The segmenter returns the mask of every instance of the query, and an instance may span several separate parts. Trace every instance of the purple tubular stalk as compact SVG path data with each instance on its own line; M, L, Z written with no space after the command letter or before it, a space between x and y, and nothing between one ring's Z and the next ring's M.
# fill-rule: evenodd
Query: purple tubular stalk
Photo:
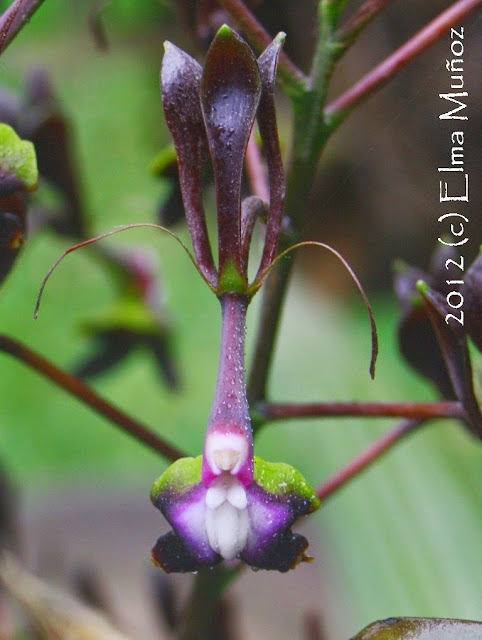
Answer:
M215 178L218 219L219 254L219 273L220 279L226 271L233 268L243 279L247 280L247 265L241 260L241 231L240 218L241 196L241 183L245 153L259 102L261 90L261 80L257 62L250 48L234 31L225 26L220 29L208 52L201 87L201 101Z
M217 281L217 274L212 255L206 224L202 193L203 175L208 155L208 146L199 97L202 72L202 68L193 58L171 43L166 43L161 72L161 84L163 103L166 120L174 141L178 160L179 176L187 221L198 266L209 283L216 287Z
M263 143L268 168L270 191L270 197L268 223L263 253L257 277L261 275L275 259L281 228L284 210L285 188L285 177L278 137L274 96L274 86L278 59L284 39L284 34L280 33L258 59L262 81L262 94L258 111L258 125Z
M253 482L253 438L246 394L244 354L246 313L249 300L247 296L236 294L226 294L220 298L222 310L222 329L218 376L215 396L206 434L202 472L203 483L207 488L224 471L228 471L239 479L246 488Z

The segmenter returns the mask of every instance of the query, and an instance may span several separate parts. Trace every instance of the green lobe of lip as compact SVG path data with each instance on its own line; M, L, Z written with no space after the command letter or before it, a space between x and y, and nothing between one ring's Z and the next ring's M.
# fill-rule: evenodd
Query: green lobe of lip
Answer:
M314 490L299 471L290 465L283 463L277 463L267 462L256 456L255 455L254 476L254 481L266 491L273 494L282 495L293 493L299 497L308 500L311 506L311 512L316 510L322 505Z
M202 455L193 458L189 457L179 459L169 466L166 470L154 483L151 490L151 500L154 500L165 491L173 491L179 493L184 493L201 482Z

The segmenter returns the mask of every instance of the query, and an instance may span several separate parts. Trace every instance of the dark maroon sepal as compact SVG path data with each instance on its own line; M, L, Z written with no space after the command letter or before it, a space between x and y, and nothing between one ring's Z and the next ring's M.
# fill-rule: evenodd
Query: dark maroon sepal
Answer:
M258 273L259 276L268 268L275 258L283 219L285 194L285 176L279 143L274 96L274 89L278 59L284 39L284 34L279 34L275 40L270 44L260 57L258 61L262 80L262 93L257 115L257 119L268 169L270 193L270 198L267 229L263 253Z
M203 274L210 283L216 285L217 276L213 260L206 226L202 192L203 176L208 155L208 146L199 97L202 71L201 66L189 55L171 43L166 43L161 72L161 86L165 118L174 141L178 160L179 176L187 222L191 236L197 263Z
M448 306L445 297L437 291L424 287L420 287L432 323L436 334L455 393L466 411L468 425L473 434L482 440L482 417L473 386L473 374L468 346L464 328L455 321L447 319L451 310Z
M247 145L256 114L261 92L261 81L259 68L255 57L248 45L232 30L225 25L218 32L207 54L201 87L201 101L208 139L214 173L218 216L219 258L219 272L221 278L225 269L234 266L240 277L247 278L247 265L241 260L241 227L240 223L241 185L244 160Z

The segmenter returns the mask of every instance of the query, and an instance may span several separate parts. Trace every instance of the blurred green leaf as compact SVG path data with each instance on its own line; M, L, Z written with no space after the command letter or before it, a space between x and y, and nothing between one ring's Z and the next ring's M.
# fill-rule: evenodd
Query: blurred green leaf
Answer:
M36 187L38 178L38 174L34 147L31 142L20 139L12 127L2 123L0 126L0 185L9 178L18 180L24 188L30 190Z

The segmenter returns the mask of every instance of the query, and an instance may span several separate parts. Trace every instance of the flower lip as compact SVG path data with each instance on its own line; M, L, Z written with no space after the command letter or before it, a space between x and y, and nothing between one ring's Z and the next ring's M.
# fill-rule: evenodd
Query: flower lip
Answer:
M320 503L314 491L296 469L284 463L268 463L255 456L254 480L246 485L241 475L235 476L226 470L214 477L207 487L202 477L202 456L177 460L154 484L151 495L152 500L173 527L172 531L159 538L153 550L154 563L168 572L196 571L204 567L213 567L223 560L231 561L237 558L255 568L285 572L310 558L305 554L309 543L302 535L292 532L291 527L298 518L316 510Z
M226 560L232 560L245 549L249 531L249 520L247 510L248 501L245 489L237 478L225 471L213 483L206 493L206 514L205 525L210 546L213 550Z

